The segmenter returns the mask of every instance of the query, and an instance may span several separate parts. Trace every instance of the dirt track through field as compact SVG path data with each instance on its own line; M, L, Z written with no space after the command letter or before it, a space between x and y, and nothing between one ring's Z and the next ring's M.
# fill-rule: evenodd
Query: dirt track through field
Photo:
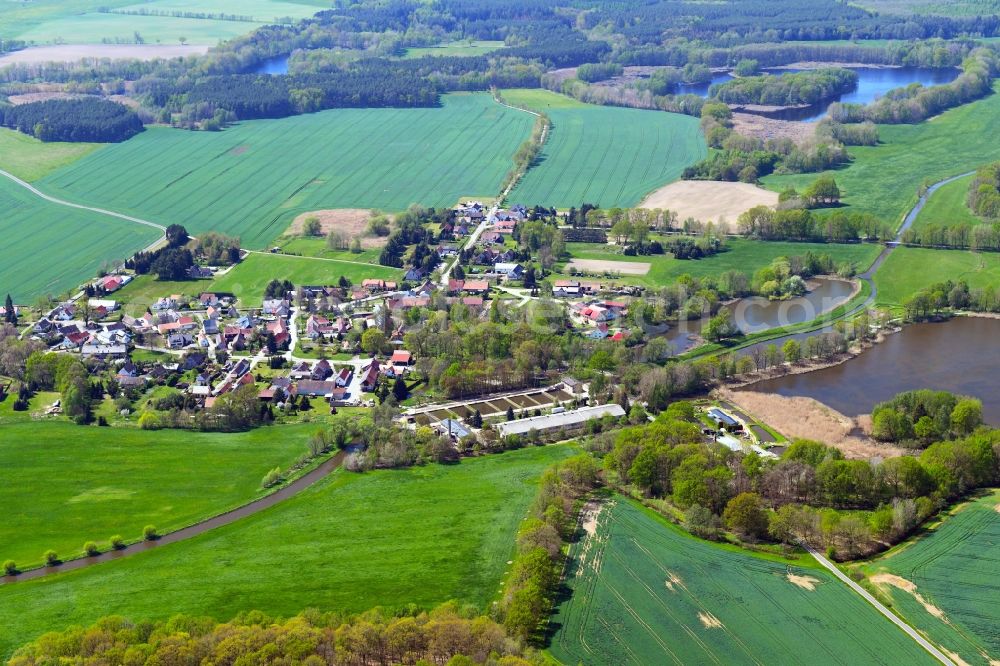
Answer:
M112 550L93 557L83 557L67 561L56 566L32 569L15 576L0 576L0 583L7 584L39 579L48 576L85 568L102 563L120 559L195 537L213 529L227 525L279 504L303 491L329 475L339 467L345 458L345 453L341 451L311 471L272 493L234 509L167 534L153 541L143 541L118 550Z

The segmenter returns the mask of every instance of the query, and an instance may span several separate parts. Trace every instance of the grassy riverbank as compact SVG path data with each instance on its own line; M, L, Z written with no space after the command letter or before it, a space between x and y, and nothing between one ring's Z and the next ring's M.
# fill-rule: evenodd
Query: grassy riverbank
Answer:
M948 177L973 170L985 163L1000 158L1000 104L1000 95L994 94L977 101L949 110L931 119L915 125L880 125L880 145L869 147L851 147L852 163L842 168L828 173L834 176L843 194L842 202L854 210L872 213L888 221L900 223L904 214L917 202L917 193L921 184L936 182ZM763 180L767 188L779 191L791 185L801 190L817 178L818 174L801 174L789 176L769 176ZM994 91L1000 91L999 82L994 85Z

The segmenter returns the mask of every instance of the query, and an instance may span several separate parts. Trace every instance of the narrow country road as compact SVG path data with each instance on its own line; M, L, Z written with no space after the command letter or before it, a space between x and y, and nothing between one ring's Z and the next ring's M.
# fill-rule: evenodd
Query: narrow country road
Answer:
M42 192L29 183L6 171L0 169L0 175L7 178L45 201L66 207L89 211L153 228L165 235L166 227L157 223L131 216L104 209L78 204L53 197ZM152 247L162 241L162 237L149 246Z
M0 576L0 584L9 584L38 579L99 564L124 558L170 544L186 540L253 515L285 501L307 489L328 476L340 466L345 457L345 452L341 451L309 472L274 492L236 508L164 535L153 541L144 541L130 545L120 550L112 550L93 557L82 557L66 561L54 567L42 567L26 571L14 576Z
M947 666L956 666L955 662L892 612L867 591L847 576L828 559L810 546L803 544L804 548L825 568L841 581L846 584L866 601L903 631L922 647L939 661Z

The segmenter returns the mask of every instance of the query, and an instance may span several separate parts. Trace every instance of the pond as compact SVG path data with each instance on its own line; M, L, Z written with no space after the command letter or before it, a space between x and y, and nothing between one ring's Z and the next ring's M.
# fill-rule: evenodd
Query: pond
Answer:
M855 90L812 106L771 112L760 114L775 118L798 121L811 121L820 119L825 115L830 104L837 102L867 104L884 95L890 90L914 83L930 86L949 83L959 76L961 72L958 68L894 67L873 67L851 67L859 76L858 86ZM707 97L711 85L732 80L733 76L729 72L714 73L711 83L681 85L678 92L693 94ZM806 69L784 68L765 69L768 74L778 75L783 73L807 71Z
M256 67L251 70L251 73L274 75L283 75L288 73L288 69L289 55L282 55L265 59Z
M908 327L860 355L840 365L799 375L790 375L754 384L749 389L782 395L811 397L846 415L853 416L870 413L874 405L904 391L926 388L969 395L982 399L985 420L1000 427L1000 356L993 347L1000 338L1000 320L972 317L960 317L945 322L916 324Z
M751 297L738 300L725 306L732 314L733 320L746 335L774 328L809 322L848 301L855 289L852 281L834 278L812 278L807 283L809 290L804 296L780 301L772 301L762 297ZM662 336L670 343L674 353L681 353L693 348L700 341L699 337L704 324L704 320L693 320L675 324Z

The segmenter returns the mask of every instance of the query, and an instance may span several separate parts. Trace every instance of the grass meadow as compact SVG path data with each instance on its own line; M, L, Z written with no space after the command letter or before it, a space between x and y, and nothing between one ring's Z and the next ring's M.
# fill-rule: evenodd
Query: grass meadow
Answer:
M454 42L428 47L415 47L406 49L403 59L413 59L428 56L473 56L484 55L504 47L504 41L476 40Z
M831 172L841 189L844 203L852 209L871 213L898 224L906 213L917 201L917 191L923 182L931 183L973 170L985 163L1000 158L1000 95L994 94L981 100L949 110L927 121L913 125L880 125L880 144L872 147L850 147L850 152L854 159L848 166ZM769 189L780 191L791 185L801 190L817 178L818 174L801 174L790 176L769 176L762 180ZM994 91L1000 91L1000 83L995 83Z
M40 294L58 294L75 287L87 278L94 277L103 264L120 260L156 240L160 235L157 230L88 211L73 209L44 201L8 179L0 177L0 239L0 293L10 294L16 303L31 303Z
M544 469L576 451L566 445L526 449L466 460L458 464L377 471L359 475L341 471L289 500L246 519L188 540L105 564L35 581L0 586L0 660L16 647L46 631L89 622L112 613L136 619L163 619L178 612L227 619L250 608L288 617L306 608L357 611L380 605L392 608L413 604L426 608L452 598L483 608L499 594L501 580L513 553L515 534L535 494L537 480Z
M925 533L861 567L877 590L891 599L894 610L948 653L956 655L955 663L989 666L1000 660L1000 608L997 604L1000 588L995 576L1000 568L1000 554L996 546L1000 539L1000 491L995 491L958 507Z
M1000 253L976 253L963 250L947 250L920 248L899 247L888 256L874 277L878 304L892 307L902 305L905 299L919 290L939 282L965 280L972 289L1000 285Z
M970 175L956 180L941 187L930 196L914 222L914 228L925 226L953 226L961 224L977 225L984 222L969 209L966 203L967 194L974 175Z
M102 147L102 144L86 143L44 142L12 129L0 128L0 168L26 181L36 181L54 170L64 167Z
M706 148L697 119L677 114L583 104L559 94L538 90L507 90L502 93L508 103L546 113L552 122L551 133L536 163L521 180L509 197L512 202L566 208L587 202L603 207L637 205L650 191L679 178L683 168L706 156Z
M207 4L198 0L155 0L140 3L116 1L102 2L69 0L61 10L54 2L43 2L35 12L18 9L0 22L1 26L19 39L40 44L63 43L81 44L111 42L133 43L138 32L147 44L176 44L182 36L191 44L215 45L222 40L244 35L264 25L278 20L307 18L330 4L309 0L215 0ZM251 17L253 21L239 21L169 16L140 16L98 11L102 7L122 11L141 9L153 12L201 12Z
M354 284L359 284L366 278L397 280L403 276L403 270L377 265L276 254L251 254L233 269L206 285L204 291L233 293L244 307L258 307L262 299L266 286L272 279L289 280L295 285L337 285L340 276L345 276Z
M279 426L234 434L206 433L167 430L151 432L128 428L80 427L70 423L31 421L0 426L0 506L4 506L4 518L0 523L0 562L12 558L21 568L42 565L44 551L54 549L63 559L82 555L84 543L91 539L107 550L110 537L117 534L129 541L140 541L144 525L152 524L165 533L247 502L261 494L260 481L276 465L285 469L308 450L307 439L316 426Z
M642 285L653 288L673 283L681 276L686 274L698 278L713 277L730 270L737 270L751 275L758 269L770 264L777 257L784 256L803 255L810 251L817 254L830 254L836 263L855 262L859 273L865 271L880 253L881 246L873 244L836 244L756 241L730 237L726 242L730 250L706 258L695 260L676 260L670 254L650 256L624 256L612 246L583 243L568 243L567 247L572 257L582 259L591 259L646 263L651 264L649 272L645 276L623 275L620 282Z
M736 548L726 548L696 539L647 510L620 497L606 505L597 520L597 537L575 543L567 581L573 594L560 605L553 621L558 626L549 651L563 663L610 664L802 664L932 664L935 660L865 602L810 560L788 562L775 557L756 557Z
M377 208L388 211L402 210L412 203L447 207L471 193L495 194L512 163L513 153L529 134L533 120L529 114L499 106L486 94L445 95L441 108L409 109L340 109L276 120L247 121L221 132L189 132L167 128L151 128L126 142L110 146L43 180L45 191L167 224L179 223L195 234L210 230L241 236L244 247L262 249L285 230L295 216L308 211L335 208Z

